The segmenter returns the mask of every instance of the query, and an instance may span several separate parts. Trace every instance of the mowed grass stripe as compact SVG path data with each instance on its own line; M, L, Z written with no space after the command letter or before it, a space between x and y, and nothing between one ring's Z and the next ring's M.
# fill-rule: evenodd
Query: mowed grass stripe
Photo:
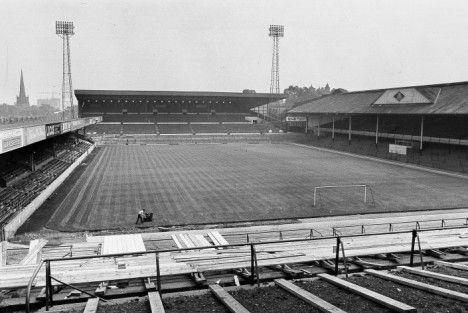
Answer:
M74 227L80 227L80 225L88 225L89 228L88 217L92 212L96 212L94 206L97 201L98 195L100 195L99 189L102 184L104 177L104 175L107 171L107 167L111 158L111 154L106 150L105 156L98 166L98 170L95 175L93 175L95 179L93 179L84 186L80 187L85 189L84 197L77 201L80 201L79 206L81 206L81 210L74 210L78 212L76 212Z
M81 190L77 185L82 184L86 181L89 175L81 175L78 180L77 184L74 185L64 198L55 211L46 227L63 227L62 223L70 219L66 216L71 215L72 211L69 205L73 205L73 201L76 200ZM84 173L93 171L97 164L104 154L104 149L98 149L97 151L98 155L94 158L92 163L88 165L88 167Z
M357 214L369 212L369 208L359 203L350 203L361 197L350 191L330 193L319 206L312 207L313 187L319 185L353 183L369 183L373 188L377 211L415 210L466 205L468 196L465 192L466 182L456 178L364 160L282 144L233 144L220 145L134 146L107 146L102 148L101 154L106 156L98 166L96 157L70 190L66 204L59 208L47 225L51 228L57 227L65 230L133 227L139 207L144 207L155 213L154 225L169 225L199 223L216 223L242 220L307 217L342 214ZM84 189L86 196L79 202L76 195ZM97 168L90 179L94 183L84 184L91 174L93 167Z
M85 208L80 210L80 214L75 219L78 224L74 226L79 228L79 225L88 225L94 228L96 224L98 225L99 221L94 220L90 221L89 219L89 215L96 212L96 204L100 203L99 199L101 194L100 189L104 180L107 183L104 179L104 176L107 171L108 165L111 158L111 153L107 152L104 161L99 164L100 172L96 173L95 178L91 184L83 187L87 190L86 195L81 204L82 208Z
M96 173L100 171L102 162L106 155L106 149L99 149L98 154L80 177L76 183L65 197L51 218L47 225L48 228L56 228L66 230L70 228L73 229L76 227L75 221L76 216L81 209L80 205L81 203L81 198L85 195L86 191L83 188L89 184Z

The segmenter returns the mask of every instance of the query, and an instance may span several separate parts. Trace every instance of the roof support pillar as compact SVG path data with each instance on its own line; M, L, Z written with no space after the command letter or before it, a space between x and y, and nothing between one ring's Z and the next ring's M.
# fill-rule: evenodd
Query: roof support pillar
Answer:
M379 117L377 114L376 121L376 125L375 138L375 142L376 146L378 144L378 140L379 126Z
M320 137L320 126L321 116L320 113L318 117L317 128L317 136Z
M35 152L33 150L30 155L30 166L31 172L34 172L35 170L35 163L34 156Z
M351 115L349 115L348 124L349 122L348 138L349 144L351 141L351 135L352 123L352 119Z
M421 116L420 133L420 151L422 151L423 147L423 138L424 122L424 116Z
M333 114L332 119L332 140L334 140L335 136L335 117Z

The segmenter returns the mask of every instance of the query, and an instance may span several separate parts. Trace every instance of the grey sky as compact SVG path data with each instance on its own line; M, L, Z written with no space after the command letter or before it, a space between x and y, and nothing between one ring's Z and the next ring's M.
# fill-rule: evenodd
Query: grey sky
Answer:
M61 41L55 34L55 20L69 20L74 22L76 34L71 40L73 84L76 89L192 90L215 91L240 91L247 88L266 93L269 89L272 44L267 29L269 24L285 24L285 36L280 43L280 83L281 90L292 84L321 86L328 82L333 87L343 87L351 90L468 80L466 61L468 54L468 41L465 34L468 27L468 1L407 1L352 0L334 1L329 0L317 1L252 1L187 0L171 1L116 1L84 0L80 1L0 0L0 102L13 103L19 89L20 69L24 71L27 92L35 105L37 98L48 96L40 92L61 92L62 59ZM7 71L7 49L9 54Z

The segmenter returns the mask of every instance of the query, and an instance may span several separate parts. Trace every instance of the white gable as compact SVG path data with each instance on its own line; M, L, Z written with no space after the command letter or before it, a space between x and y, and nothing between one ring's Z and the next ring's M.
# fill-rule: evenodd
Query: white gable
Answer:
M414 88L402 88L400 89L396 89L386 90L374 103L375 105L388 104L414 104L429 103L433 103L424 96L417 90Z

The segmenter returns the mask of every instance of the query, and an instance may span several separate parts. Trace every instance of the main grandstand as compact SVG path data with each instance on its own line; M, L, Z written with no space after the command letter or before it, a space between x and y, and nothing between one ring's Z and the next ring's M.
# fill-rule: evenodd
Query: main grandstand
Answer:
M81 117L102 116L102 123L88 129L89 133L126 135L130 134L155 134L162 135L171 134L254 133L258 134L270 130L262 125L257 124L257 119L250 116L250 109L274 101L285 98L285 95L277 94L253 93L211 92L151 91L121 91L99 90L76 90L75 94L78 100L79 113Z

